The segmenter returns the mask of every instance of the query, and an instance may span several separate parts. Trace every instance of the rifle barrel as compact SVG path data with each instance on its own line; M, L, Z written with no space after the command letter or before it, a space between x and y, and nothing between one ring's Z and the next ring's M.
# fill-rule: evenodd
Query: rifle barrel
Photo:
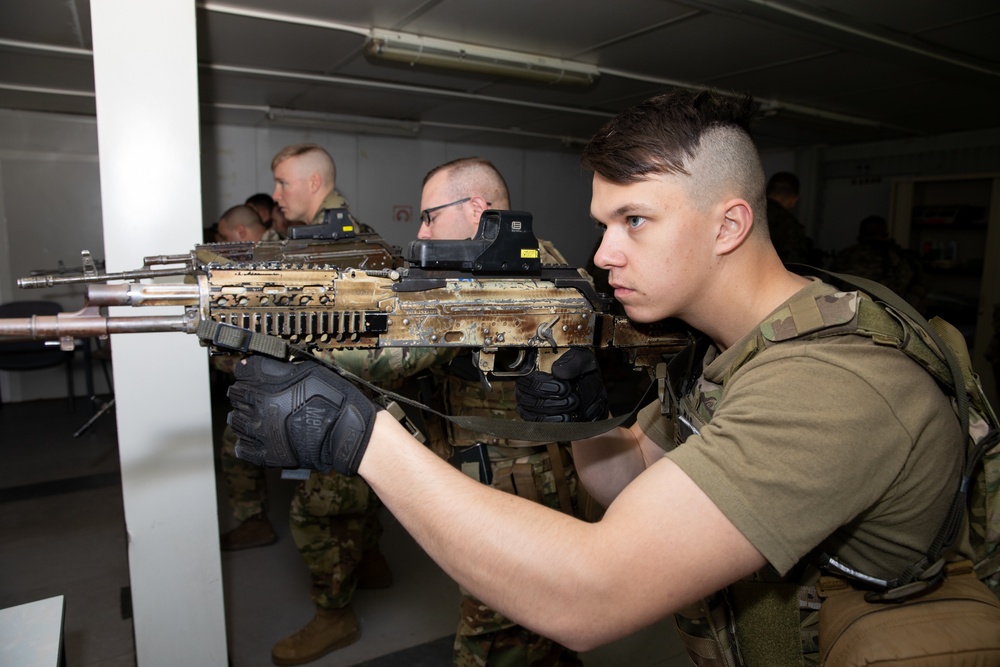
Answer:
M108 317L90 312L86 309L77 313L63 313L55 315L0 319L0 337L7 338L38 340L55 340L65 338L103 337L109 334L124 333L169 332L190 332L197 323L196 318L192 326L192 319L183 315L169 316Z
M169 276L187 275L191 270L191 266L168 269L144 269L110 273L63 275L50 274L24 277L17 280L18 287L24 289L42 288L67 284L102 283L111 280L136 280Z
M124 306L197 305L199 301L199 288L197 284L148 284L126 283L111 285L93 285L87 288L88 304L94 306Z

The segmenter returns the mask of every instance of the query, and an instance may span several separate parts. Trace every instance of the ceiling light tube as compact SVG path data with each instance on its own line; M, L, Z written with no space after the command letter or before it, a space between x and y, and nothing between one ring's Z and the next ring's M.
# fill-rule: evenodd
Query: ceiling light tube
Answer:
M351 133L374 134L407 137L417 137L421 126L418 122L372 117L366 117L269 107L266 114L267 119L277 124L330 130Z
M412 65L420 65L525 79L547 83L584 86L592 84L599 76L600 71L596 66L554 58L499 49L385 30L373 29L364 50L371 56Z

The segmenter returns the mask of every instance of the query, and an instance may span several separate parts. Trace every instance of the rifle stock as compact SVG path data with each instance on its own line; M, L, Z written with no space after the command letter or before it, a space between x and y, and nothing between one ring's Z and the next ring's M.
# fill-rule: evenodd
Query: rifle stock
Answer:
M76 282L96 283L111 280L148 278L150 273L188 277L185 283L89 284L86 307L75 313L0 320L0 336L60 340L71 346L73 338L159 331L194 333L217 352L254 351L282 356L286 347L258 344L266 337L313 350L390 347L461 347L474 349L479 370L500 377L547 369L569 347L621 348L635 365L651 367L666 353L676 352L689 340L686 330L677 323L636 324L609 312L610 300L596 293L591 282L577 268L541 265L530 214L510 211L486 211L475 238L464 241L414 241L405 267L376 239L340 239L323 243L313 240L279 244L214 244L199 246L191 255L147 257L143 269L132 272L78 275ZM182 306L182 316L119 317L101 314L107 306L164 306ZM25 288L55 283L43 276L20 285ZM179 268L155 269L155 265L179 264Z

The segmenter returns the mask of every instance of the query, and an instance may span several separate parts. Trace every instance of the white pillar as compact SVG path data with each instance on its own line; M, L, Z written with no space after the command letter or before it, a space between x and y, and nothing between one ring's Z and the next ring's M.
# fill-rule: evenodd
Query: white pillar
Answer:
M116 407L138 667L226 666L227 658L218 533L207 358L194 336L177 333L114 335L112 345ZM102 205L107 269L113 272L141 267L144 256L188 252L202 237L195 11L194 1L91 0ZM115 314L180 313L179 309L117 308Z

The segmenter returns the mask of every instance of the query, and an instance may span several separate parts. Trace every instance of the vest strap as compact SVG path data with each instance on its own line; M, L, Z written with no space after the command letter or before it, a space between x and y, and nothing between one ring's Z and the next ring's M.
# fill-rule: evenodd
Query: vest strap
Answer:
M573 511L572 502L566 478L566 474L562 458L562 448L556 443L547 443L546 447L548 454L552 471L554 478L554 484L558 494L561 511L571 516L573 515Z

